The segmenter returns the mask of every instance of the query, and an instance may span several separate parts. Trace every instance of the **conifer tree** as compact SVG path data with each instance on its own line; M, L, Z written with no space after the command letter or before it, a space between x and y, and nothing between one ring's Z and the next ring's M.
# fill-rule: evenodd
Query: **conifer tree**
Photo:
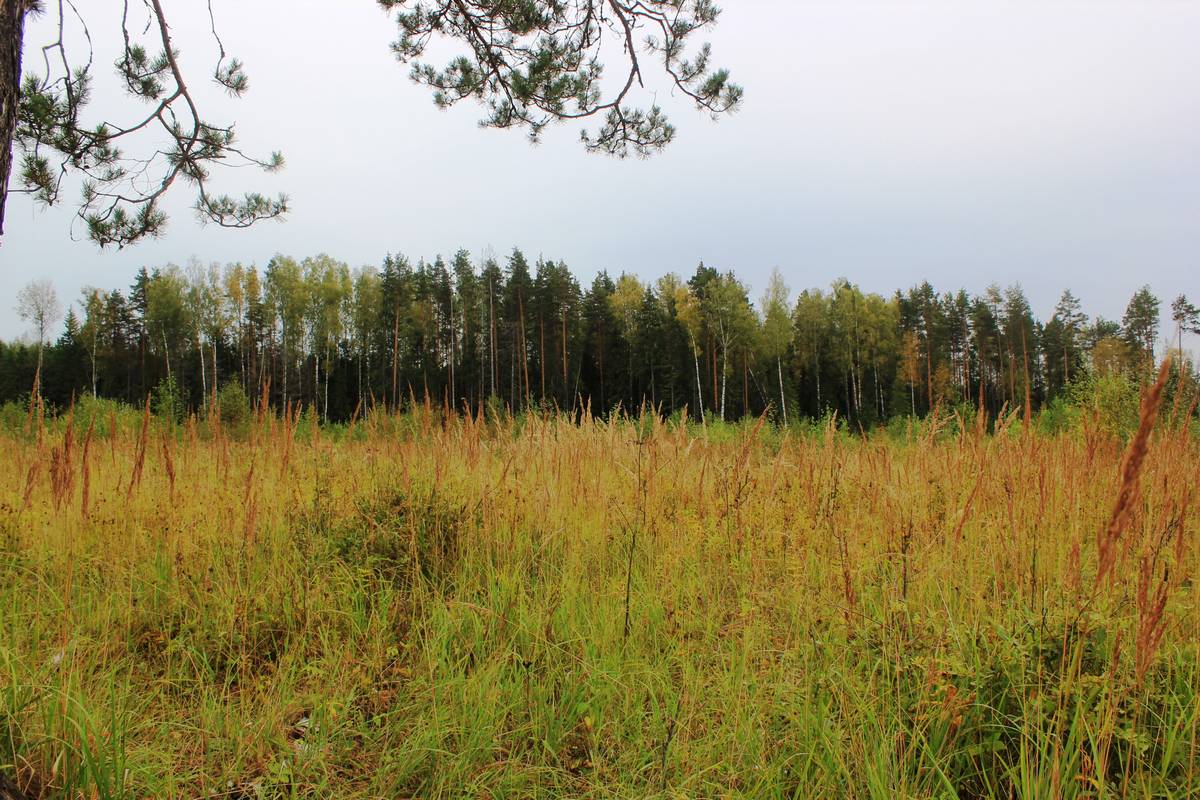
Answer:
M282 217L290 208L286 195L270 198L253 191L238 197L216 192L212 185L214 167L239 163L274 172L283 166L283 155L254 156L241 150L233 123L216 123L204 114L190 86L200 79L173 40L164 0L147 0L142 10L121 14L122 51L115 65L117 80L130 102L125 109L89 107L97 68L90 57L67 52L71 34L93 35L73 4L51 4L56 38L40 47L48 55L38 69L21 72L27 16L45 10L41 0L6 0L0 7L0 235L16 144L20 152L18 183L47 205L61 202L69 174L82 184L76 213L95 243L121 247L161 234L167 221L162 199L173 186L185 183L195 191L195 209L203 220L231 228ZM743 90L729 80L729 71L712 66L709 44L691 47L695 33L712 28L721 12L710 0L529 0L520 3L485 0L379 0L381 8L393 15L399 35L391 48L399 60L411 65L411 80L433 89L435 103L444 107L469 99L485 105L485 127L525 129L535 141L551 122L599 118L599 129L580 133L587 149L619 156L648 155L668 145L676 132L658 105L634 105L652 65L701 111L715 117L738 107ZM224 50L210 1L209 12L216 56L210 75L235 98L250 88L244 64ZM613 43L623 55L623 80L611 95L601 80ZM440 68L420 61L435 39L464 50ZM158 140L146 145L141 138L152 134Z
M1131 366L1139 373L1147 372L1153 363L1153 354L1159 327L1160 302L1151 292L1148 286L1143 286L1134 293L1128 304L1121 323L1124 338L1134 362Z

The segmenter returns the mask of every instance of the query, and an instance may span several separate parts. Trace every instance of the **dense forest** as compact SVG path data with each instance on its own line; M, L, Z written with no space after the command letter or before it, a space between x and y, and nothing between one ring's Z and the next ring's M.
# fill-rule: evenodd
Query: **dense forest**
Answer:
M1073 382L1092 374L1116 372L1136 379L1149 371L1159 339L1160 302L1146 287L1134 293L1121 322L1086 316L1071 291L1064 291L1049 321L1038 321L1020 288L940 292L927 283L887 296L864 292L844 278L825 290L805 289L794 300L777 270L756 304L736 276L701 264L689 278L669 274L648 285L632 275L601 273L585 288L562 262L540 259L533 263L518 249L501 262L491 257L476 265L466 251L430 262L389 255L379 268L354 269L324 254L299 260L278 255L261 271L241 264L140 269L127 291L87 289L65 314L61 336L45 342L0 343L0 402L28 398L39 370L42 396L59 407L86 393L138 404L164 384L189 408L202 409L233 385L252 398L269 397L271 405L313 408L326 421L347 420L357 409L422 402L476 409L495 402L517 411L541 406L601 413L650 405L663 412L730 419L768 411L779 420L836 414L861 426L963 402L982 404L993 414L1005 407L1040 407L1066 395ZM1197 330L1197 309L1181 296L1170 306L1179 332Z

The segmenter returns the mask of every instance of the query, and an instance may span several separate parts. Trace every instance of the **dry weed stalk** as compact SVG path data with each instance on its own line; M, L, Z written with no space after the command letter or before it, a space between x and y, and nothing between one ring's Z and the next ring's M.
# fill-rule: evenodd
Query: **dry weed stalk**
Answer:
M195 413L189 413L186 420L185 431L190 451L195 452L198 448L199 439L197 418Z
M63 442L61 448L52 448L50 471L53 505L57 512L73 489L74 481L73 459L74 421L74 410L72 406L68 416L67 424Z
M109 415L108 432L110 447L110 460L115 467L116 459L115 452L118 433L117 424L116 412L115 407L110 409Z
M297 405L294 410L290 403L284 408L282 430L282 453L280 459L280 475L284 474L287 470L291 455L293 440L299 416L299 406Z
M90 447L94 433L95 421L93 417L89 424L83 444L80 469L81 475L81 515L86 517L88 513L90 486L90 468L89 463Z
M1156 544L1144 553L1140 561L1136 599L1138 613L1135 668L1137 681L1140 685L1158 650L1166 630L1165 608L1170 593L1178 584L1182 577L1187 513L1190 500L1191 487L1187 488L1178 504L1172 503L1173 511ZM1164 567L1159 574L1157 567L1160 554L1174 532L1173 559L1174 575L1170 567Z
M347 430L347 439L352 439L362 406L361 396L353 411ZM468 407L466 414L467 414L468 422L470 421L470 410Z
M256 411L256 424L261 427L269 409L270 385L270 377L268 376L262 383L262 391Z
M981 379L979 386L979 394L977 411L975 423L975 434L977 440L981 440L986 432L987 428L987 413L985 403L984 384Z
M1111 755L1112 741L1115 733L1118 702L1117 697L1119 683L1117 679L1117 674L1122 646L1123 630L1118 629L1111 653L1107 677L1108 695L1107 709L1101 722L1098 744L1096 748L1095 773L1100 776L1107 775Z
M1078 596L1080 592L1082 583L1081 554L1081 544L1078 539L1072 543L1072 547L1069 553L1066 568L1066 578L1067 586L1070 590L1072 594Z
M40 367L35 373L34 380L31 392L25 431L28 433L32 431L36 412L39 417L39 429L40 427L40 408L41 404L40 387Z
M1015 409L1010 409L1007 401L1005 401L998 412L993 428L993 438L999 440L1006 436L1009 429L1015 421L1017 412Z
M176 475L173 456L170 444L170 434L165 430L162 435L161 444L161 449L165 470L167 474L169 485L169 496L172 501L174 500Z
M1162 363L1156 381L1144 393L1141 401L1138 430L1130 443L1122 460L1120 471L1121 483L1108 524L1097 536L1098 564L1095 582L1097 586L1110 574L1116 559L1116 546L1129 522L1140 495L1140 475L1143 462L1148 451L1149 440L1162 400L1162 393L1166 383L1171 361L1168 357Z
M147 394L144 409L141 430L132 474L127 490L127 499L131 497L134 490L140 483L146 452L150 422L150 398Z
M1192 419L1196 414L1198 406L1200 406L1200 390L1194 394L1187 413L1183 416L1183 423L1181 433L1181 437L1185 439L1189 433L1190 423Z
M230 465L229 439L224 430L221 418L220 404L215 402L209 415L211 421L213 436L213 441L218 450L220 468L223 482L228 480Z
M254 482L255 466L253 462L247 476L243 504L246 509L243 536L243 550L254 545L256 537L257 495L254 491Z
M954 530L952 538L957 542L961 541L963 529L972 509L973 503L977 494L983 479L984 471L980 469L973 486L966 500L961 514Z
M1152 663L1166 629L1165 609L1171 586L1169 569L1164 569L1159 577L1155 578L1155 559L1147 552L1140 561L1136 599L1138 614L1135 648L1135 672L1137 684L1141 684L1148 669Z
M26 479L26 484L23 496L23 507L26 511L32 506L32 495L40 473L41 467L41 459L40 454L35 456L28 469Z

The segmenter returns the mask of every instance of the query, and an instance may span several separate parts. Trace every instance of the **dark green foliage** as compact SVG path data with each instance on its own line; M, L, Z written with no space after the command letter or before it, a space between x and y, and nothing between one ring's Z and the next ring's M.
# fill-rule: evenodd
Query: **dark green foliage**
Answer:
M743 89L729 80L729 71L711 66L709 44L689 48L692 35L714 25L721 11L709 0L650 0L633 4L604 0L506 0L502 2L379 0L384 9L394 12L400 35L391 48L401 62L412 62L411 79L434 89L434 101L443 108L470 97L486 106L485 127L522 127L535 141L552 121L602 118L599 130L580 134L587 149L624 157L631 153L645 157L670 143L676 131L656 104L644 109L630 104L635 88L642 91L652 58L671 85L713 118L737 108ZM214 165L250 165L271 173L284 165L281 153L253 158L240 149L234 125L215 124L204 118L184 76L164 9L158 1L145 3L148 14L144 27L122 14L120 56L112 66L126 96L138 102L125 118L113 108L100 110L88 121L94 76L92 56L72 66L67 45L78 32L90 43L86 19L73 7L57 6L57 40L45 44L44 74L19 75L25 12L43 12L42 3L20 3L6 10L8 43L18 56L16 69L4 71L3 98L19 98L17 114L0 121L0 233L14 142L21 150L18 177L23 188L47 206L60 201L65 176L76 175L82 183L78 215L96 244L122 247L161 234L167 222L162 198L175 183L185 183L195 190L194 209L202 220L237 229L287 213L288 199L249 192L239 198L214 192L210 184ZM219 55L211 75L231 96L240 97L250 86L242 61L226 53L213 22L212 32ZM625 62L622 87L608 97L601 89L608 39L620 43ZM446 39L467 49L440 68L418 62L433 38ZM158 137L148 155L129 155L121 149L148 135Z
M379 268L354 269L328 256L272 258L263 273L240 265L142 268L127 292L87 289L44 351L41 396L60 410L91 393L138 407L160 385L155 409L166 403L172 418L209 413L215 385L226 426L236 433L265 397L272 409L313 409L321 422L346 422L379 407L469 411L636 413L644 406L662 413L731 420L768 413L777 424L835 417L855 430L878 426L899 415L942 413L970 420L981 404L991 419L1003 411L1046 411L1042 425L1056 430L1071 423L1070 408L1097 408L1106 427L1123 432L1148 362L1136 314L1127 316L1133 328L1085 316L1071 292L1064 292L1049 322L1038 322L1022 289L992 287L979 297L961 291L940 293L927 283L885 298L840 278L827 290L809 289L792 298L781 274L756 309L736 275L701 264L687 281L673 273L647 284L634 275L600 272L583 288L565 263L512 250L502 262L489 256L478 265L465 250L429 261L388 254ZM36 346L0 343L0 403L30 396L38 357ZM1168 384L1169 406L1187 412L1197 389L1193 365L1181 359ZM1141 289L1130 308L1153 310L1152 297ZM1183 323L1190 321L1187 300L1173 306Z
M234 126L215 124L203 118L177 61L177 52L160 4L147 4L151 17L143 29L133 24L127 14L122 17L123 48L113 67L126 95L139 102L124 120L115 108L96 112L95 120L122 119L119 123L88 121L94 79L92 58L73 66L68 57L69 32L74 24L82 25L89 41L85 20L78 14L64 16L63 6L57 6L59 39L44 48L59 55L41 61L44 73L27 72L22 81L15 129L0 129L0 138L6 153L14 142L22 152L18 178L23 188L47 206L60 202L66 175L77 175L82 182L78 213L91 239L99 245L122 247L162 233L168 219L162 208L162 197L177 181L195 188L195 209L202 219L226 227L246 227L260 220L280 217L287 212L287 198L248 193L240 199L213 192L210 183L212 166L229 164L252 165L271 172L283 166L279 152L262 159L249 156L238 147ZM218 39L220 55L212 76L232 95L241 95L249 86L241 61L227 57ZM128 155L122 148L150 132L158 136L155 149L145 157ZM6 198L0 185L0 210Z
M1143 366L1152 363L1154 349L1158 335L1160 302L1150 291L1149 286L1143 286L1132 297L1126 309L1122 322L1125 341L1132 351L1139 356Z
M351 564L365 566L382 579L399 586L405 586L416 580L426 581L440 589L449 589L453 582L467 534L479 521L470 510L433 492L408 494L397 493L361 508L359 518L332 531L333 548L338 557Z
M218 395L219 412L222 426L229 432L235 435L240 435L244 433L249 424L251 416L250 404L245 391L240 383L235 381L228 381L221 389Z
M151 408L154 414L167 423L173 425L182 422L186 414L186 407L181 397L179 388L172 375L164 379L155 388Z
M634 89L642 89L648 62L654 59L674 88L692 100L698 109L714 116L737 108L743 89L730 81L728 70L710 67L711 49L706 42L688 54L689 37L714 25L721 11L709 0L654 0L633 4L600 0L513 0L463 3L456 0L379 0L382 7L394 12L400 34L392 48L399 61L412 64L411 79L434 89L434 102L444 108L470 98L486 107L482 125L497 128L524 128L535 142L551 122L598 117L604 121L596 132L583 131L581 137L586 149L624 157L632 153L643 157L668 145L676 132L657 105L642 109L628 104ZM620 42L626 60L617 90L607 97L602 90L604 39ZM453 57L441 68L420 61L432 38L443 37L467 48L466 54Z

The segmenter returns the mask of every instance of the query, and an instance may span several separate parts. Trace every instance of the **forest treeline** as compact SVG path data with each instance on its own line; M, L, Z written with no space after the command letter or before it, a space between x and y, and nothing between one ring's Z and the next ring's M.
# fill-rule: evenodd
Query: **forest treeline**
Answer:
M889 296L864 292L845 279L792 296L778 270L756 303L735 275L701 264L689 278L668 274L652 283L602 272L583 287L562 261L530 260L517 248L505 259L475 263L466 251L430 262L388 255L380 267L353 268L325 254L307 258L274 257L263 270L238 264L140 269L128 290L86 289L64 316L62 333L42 350L40 342L0 343L0 402L28 397L41 359L40 392L59 407L86 393L137 404L164 381L189 409L207 407L220 389L235 385L251 398L267 396L274 407L303 405L330 421L347 420L359 407L402 407L414 400L474 409L496 402L518 411L537 406L604 412L642 407L728 419L769 411L779 420L836 414L863 426L962 402L984 405L990 413L1027 405L1036 409L1066 396L1074 382L1099 373L1141 378L1152 368L1159 339L1160 301L1146 287L1135 292L1120 322L1087 316L1070 291L1064 291L1049 320L1037 320L1021 288L939 292L927 282ZM1180 296L1171 306L1178 332L1197 330L1197 309Z

